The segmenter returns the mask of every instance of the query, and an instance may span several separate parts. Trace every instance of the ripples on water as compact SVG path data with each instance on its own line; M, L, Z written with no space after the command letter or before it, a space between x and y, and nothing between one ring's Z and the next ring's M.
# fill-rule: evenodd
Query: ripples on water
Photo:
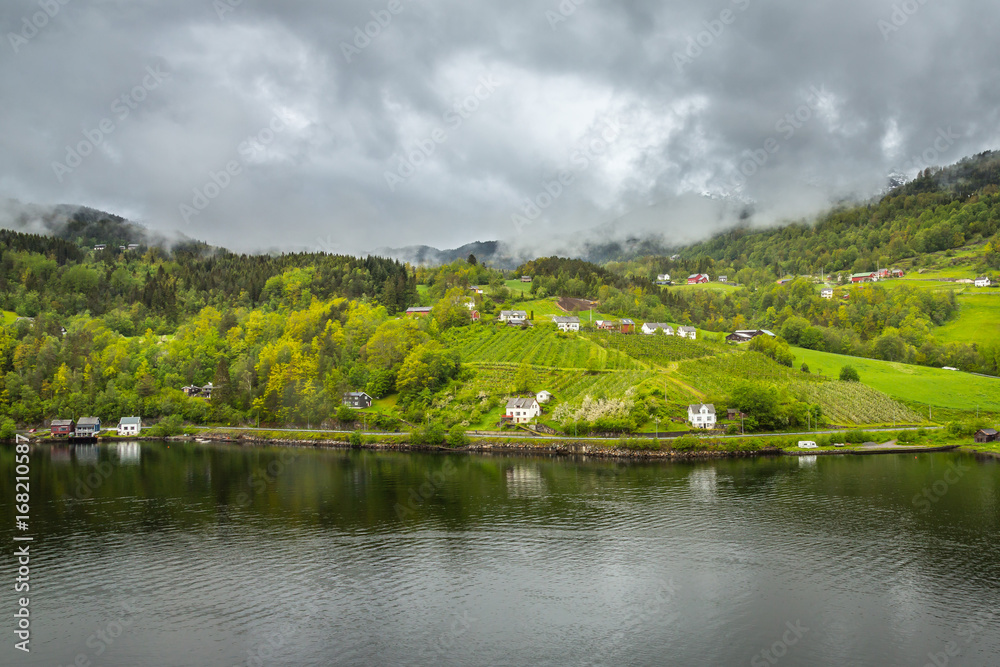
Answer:
M554 459L261 450L155 443L41 448L33 456L33 653L11 657L22 665L65 665L82 653L99 665L587 665L746 665L788 635L788 623L809 629L779 658L782 665L924 665L951 640L962 650L955 665L994 665L999 646L997 465L952 455L743 460L693 464L627 463ZM928 512L917 507L913 497L938 480L955 460L970 468ZM88 637L117 624L125 629L109 646ZM5 480L13 476L10 457L0 459ZM126 602L142 609L130 615Z

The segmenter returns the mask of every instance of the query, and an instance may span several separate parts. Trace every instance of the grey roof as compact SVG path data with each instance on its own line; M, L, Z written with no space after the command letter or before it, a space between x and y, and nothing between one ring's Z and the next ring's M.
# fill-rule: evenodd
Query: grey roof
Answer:
M696 332L696 328L692 326L680 326L677 330L682 331L688 333L692 332Z
M505 407L508 409L514 408L521 409L531 408L536 399L531 398L509 398Z
M998 433L999 432L995 429L991 428L984 428L979 431L987 435L997 435Z
M100 423L100 419L96 417L81 417L77 422L77 426L98 426Z
M633 325L635 324L633 320L629 319L622 319L620 324L629 325Z
M70 426L74 424L73 420L51 420L50 426L54 427L65 426Z
M552 318L555 323L572 324L574 323L579 324L581 320L576 316L556 316Z
M122 417L120 420L119 425L141 425L141 417Z
M716 414L716 410L714 404L697 404L693 405L689 405L689 410L694 411L692 412L700 413L702 407L708 407L708 414Z
M527 319L527 312L522 310L505 310L501 312L501 317L510 317L518 319Z
M409 307L406 312L429 312L433 309L430 307Z
M365 392L359 392L353 391L355 392L347 392L346 391L345 396L355 397L368 396Z
M657 329L667 329L672 328L668 324L662 323L644 323L644 328Z

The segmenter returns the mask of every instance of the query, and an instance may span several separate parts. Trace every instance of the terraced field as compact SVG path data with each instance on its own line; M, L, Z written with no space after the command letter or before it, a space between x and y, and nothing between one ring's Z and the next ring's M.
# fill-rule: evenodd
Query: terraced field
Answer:
M604 348L620 351L636 359L664 366L673 362L728 353L732 351L721 344L697 340L692 340L660 334L648 335L625 335L607 332L590 333L586 336Z
M781 385L796 382L821 382L821 379L791 368L778 364L761 353L747 350L741 350L730 354L680 362L677 375L681 378L701 391L712 394L717 393L727 394L740 382L746 380L767 380Z
M860 383L831 381L819 383L815 382L803 383L796 385L802 399L822 406L826 420L832 424L843 425L876 424L919 424L925 421L924 417L883 393Z
M537 327L526 329L483 326L456 333L449 345L458 349L464 364L494 364L498 363L517 364L525 363L541 367L598 370L633 370L645 368L646 365L618 351L604 349L583 337L571 334L562 335L548 328Z

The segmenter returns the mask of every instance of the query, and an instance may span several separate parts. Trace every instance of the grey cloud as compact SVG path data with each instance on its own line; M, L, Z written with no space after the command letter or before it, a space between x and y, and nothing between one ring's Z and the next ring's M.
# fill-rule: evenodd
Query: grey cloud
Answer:
M757 224L812 214L845 196L867 197L882 188L891 169L915 170L927 155L941 165L997 145L999 100L996 5L976 0L910 0L911 14L893 14L900 0L784 1L546 2L471 3L447 0L349 2L230 0L222 16L213 0L122 2L91 0L14 1L0 6L4 122L0 128L0 196L47 204L65 202L93 206L235 249L337 246L341 251L420 244L454 247L478 238L500 238L514 247L548 237L554 249L571 247L585 230L597 237L631 225L671 241L693 240L734 222L734 208L697 195L729 193L732 201L754 200ZM61 181L54 166L107 119L113 129ZM512 220L566 170L573 180L525 226ZM392 190L386 181L438 129L445 138ZM150 67L169 72L169 79L132 101L124 118L115 102L142 85ZM454 123L455 105L471 97L483 75L502 81L497 89ZM583 164L579 157L609 118L620 124L621 133ZM824 101L791 133L778 122L809 103L813 86L824 91ZM18 35L43 7L59 7L30 40ZM677 56L701 40L701 51L679 68ZM778 144L761 164L750 163L771 138ZM367 26L374 35L362 48L353 41ZM939 130L958 137L937 151ZM265 131L276 117L285 128L269 137ZM234 161L239 172L220 177Z

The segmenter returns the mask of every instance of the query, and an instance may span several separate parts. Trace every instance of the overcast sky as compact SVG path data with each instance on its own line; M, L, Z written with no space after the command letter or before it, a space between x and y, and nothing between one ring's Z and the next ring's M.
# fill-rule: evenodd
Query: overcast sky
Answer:
M526 243L555 234L567 237L615 221L684 241L712 231L728 221L702 193L753 199L761 222L818 212L833 199L873 194L893 169L911 173L925 161L943 165L998 145L1000 90L1000 8L984 0L734 0L475 2L464 0L284 0L9 0L0 4L2 111L0 127L0 195L28 202L85 204L234 249L293 248L351 252L418 243L450 248L474 240L504 239Z

